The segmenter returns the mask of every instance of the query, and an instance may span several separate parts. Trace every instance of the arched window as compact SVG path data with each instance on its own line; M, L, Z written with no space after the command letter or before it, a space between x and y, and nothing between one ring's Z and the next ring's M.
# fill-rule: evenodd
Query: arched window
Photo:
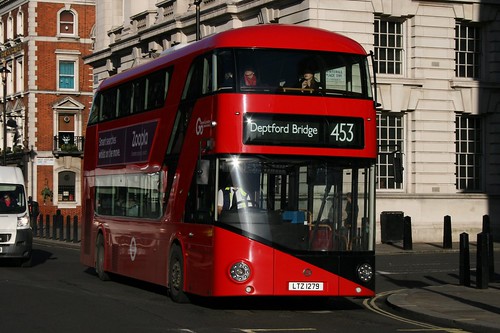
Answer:
M7 20L7 40L12 40L14 38L13 25L13 20L12 16L9 15L8 19Z
M76 176L75 172L69 171L63 171L58 174L58 202L65 201L75 201Z
M59 12L58 21L59 19L58 31L60 35L76 35L76 16L74 12L70 10L63 10Z
M16 36L24 36L24 17L23 13L20 8L17 15L16 26Z

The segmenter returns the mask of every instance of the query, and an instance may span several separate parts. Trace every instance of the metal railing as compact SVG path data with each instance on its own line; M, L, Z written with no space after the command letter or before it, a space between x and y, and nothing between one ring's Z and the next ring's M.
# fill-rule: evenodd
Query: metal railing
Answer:
M55 157L66 156L83 156L84 140L84 136L74 136L65 142L65 140L59 136L54 136L53 153Z

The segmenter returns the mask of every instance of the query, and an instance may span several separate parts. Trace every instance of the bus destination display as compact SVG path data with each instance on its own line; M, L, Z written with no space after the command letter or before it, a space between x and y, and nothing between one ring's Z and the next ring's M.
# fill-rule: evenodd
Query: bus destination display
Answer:
M293 115L249 113L244 115L243 137L243 144L264 145L307 146L316 146L334 148L355 148L359 149L364 147L363 124L363 118L340 117L301 116Z

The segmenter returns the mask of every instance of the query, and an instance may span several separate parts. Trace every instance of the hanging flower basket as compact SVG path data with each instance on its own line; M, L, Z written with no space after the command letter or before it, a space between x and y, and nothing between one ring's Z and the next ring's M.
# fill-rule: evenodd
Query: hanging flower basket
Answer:
M44 200L44 202L49 199L50 200L52 201L53 195L53 191L48 187L46 186L42 189L41 194Z

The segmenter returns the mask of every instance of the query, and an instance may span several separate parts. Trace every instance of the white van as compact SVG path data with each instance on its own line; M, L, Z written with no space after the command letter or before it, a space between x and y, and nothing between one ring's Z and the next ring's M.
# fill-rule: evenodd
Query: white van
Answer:
M21 169L16 167L0 166L0 260L8 258L19 259L21 266L29 266L31 261L33 234L31 228L23 175Z

